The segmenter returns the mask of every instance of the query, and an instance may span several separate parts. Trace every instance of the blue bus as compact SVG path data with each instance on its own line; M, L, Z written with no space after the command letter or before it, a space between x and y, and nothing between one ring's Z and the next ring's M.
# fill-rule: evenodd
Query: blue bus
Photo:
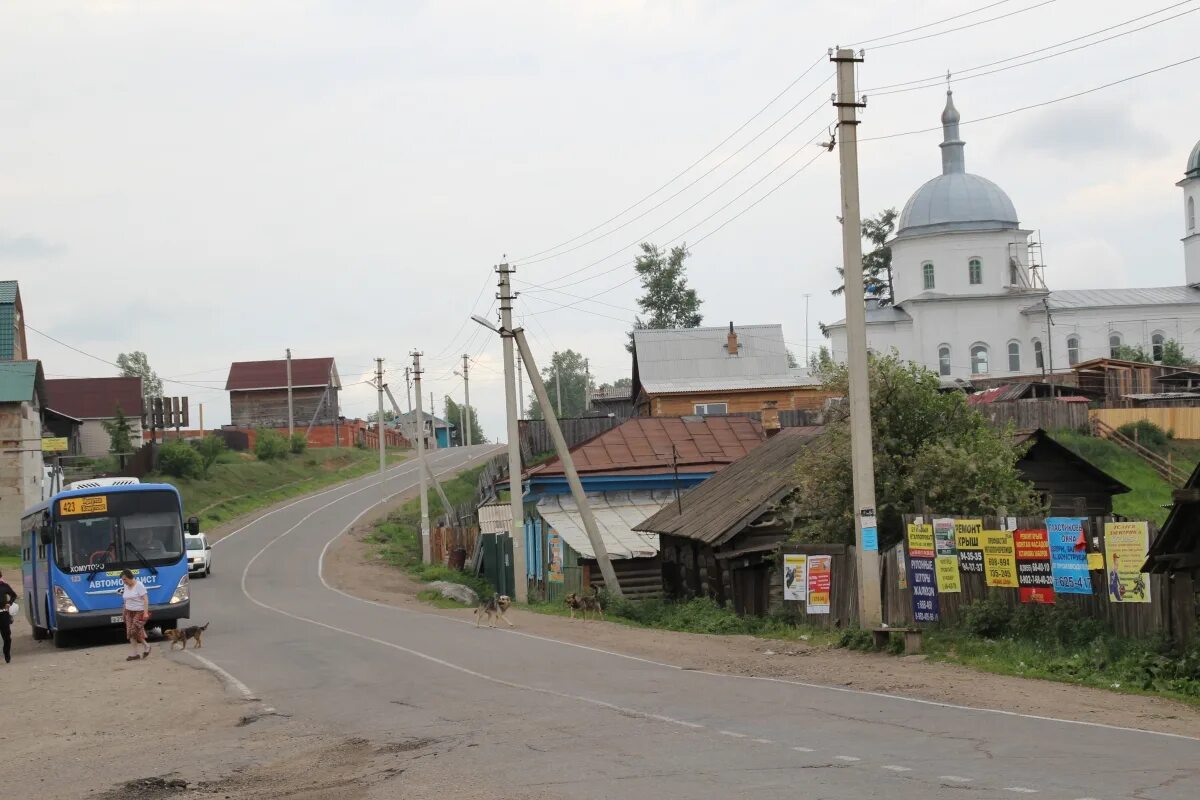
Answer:
M25 511L21 524L21 547L25 611L36 640L53 636L57 645L65 647L74 632L86 629L113 628L123 625L120 571L128 569L148 587L151 615L147 627L175 628L179 619L189 617L190 592L184 530L198 533L199 523L194 517L183 523L181 496L171 484L108 485L64 491Z

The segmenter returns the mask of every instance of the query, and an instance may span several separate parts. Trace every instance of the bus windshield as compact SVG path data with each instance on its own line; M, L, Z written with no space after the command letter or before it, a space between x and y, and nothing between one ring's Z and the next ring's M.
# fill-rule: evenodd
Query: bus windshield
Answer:
M102 507L84 514L69 514L72 509L64 499L57 508L56 554L58 565L63 571L76 573L132 567L165 565L176 562L183 556L184 546L178 498L171 492L158 491L154 492L124 492L107 495Z

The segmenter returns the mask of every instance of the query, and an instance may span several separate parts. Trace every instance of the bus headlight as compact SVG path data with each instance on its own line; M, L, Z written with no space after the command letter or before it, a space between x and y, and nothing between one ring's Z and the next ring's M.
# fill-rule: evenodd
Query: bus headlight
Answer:
M190 596L189 577L185 574L180 580L177 587L169 601L170 604L177 604L189 600Z
M78 609L64 589L55 585L54 590L54 599L56 612L70 614L77 613Z

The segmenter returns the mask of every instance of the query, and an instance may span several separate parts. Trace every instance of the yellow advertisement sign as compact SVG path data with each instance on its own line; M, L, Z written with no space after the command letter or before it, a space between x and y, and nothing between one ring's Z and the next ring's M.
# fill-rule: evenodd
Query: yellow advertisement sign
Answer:
M65 437L44 437L41 441L41 448L43 452L66 452L69 448L69 440Z
M59 515L68 516L107 512L107 496L103 495L96 496L76 497L59 500Z
M1111 522L1105 524L1105 544L1108 593L1110 602L1137 603L1151 603L1149 577L1140 571L1146 560L1149 543L1148 522Z
M927 554L931 558L935 552L934 529L932 525L926 524L909 524L907 532L910 553Z
M1089 570L1103 571L1105 567L1103 554L1098 552L1087 552L1087 565Z
M935 558L936 580L937 588L940 593L961 593L961 588L959 572L959 556L938 556Z
M983 554L986 585L990 587L1009 588L1018 588L1018 583L1013 535L1011 531L983 531Z
M983 544L983 524L981 519L955 519L954 526L958 552L959 567L962 573L984 573Z

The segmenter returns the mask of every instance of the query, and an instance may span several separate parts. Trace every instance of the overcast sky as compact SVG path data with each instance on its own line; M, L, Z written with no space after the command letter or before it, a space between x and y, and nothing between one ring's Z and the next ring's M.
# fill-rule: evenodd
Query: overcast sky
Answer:
M471 312L493 314L491 265L537 253L594 228L653 191L718 144L834 45L861 41L950 16L995 0L731 1L419 2L280 0L176 2L13 0L0 11L0 277L19 279L29 324L79 349L112 361L120 351L145 349L158 373L201 385L166 387L205 404L206 425L229 421L224 380L230 361L333 354L344 382L343 413L363 417L376 403L368 379L376 355L401 372L414 347L426 353L426 393L462 395L452 371L467 351L475 358L471 393L489 437L504 437L499 338L464 320ZM708 324L779 323L798 354L806 342L804 293L811 293L809 345L821 344L817 323L842 317L841 300L829 294L840 258L837 157L805 143L832 122L830 64L822 62L731 142L647 203L569 245L580 248L518 270L526 326L543 363L555 348L584 352L600 381L630 374L624 334L639 290L629 268L637 241L696 241L757 200L816 154L818 160L771 196L696 246L687 264ZM1199 61L1086 96L963 128L968 170L997 181L1011 196L1025 226L1043 231L1050 288L1152 286L1182 283L1182 202L1176 182L1200 133ZM1081 36L1176 1L1059 0L1015 16L951 34L866 52L859 85L866 89L973 67ZM1049 100L1197 55L1199 12L1079 52L955 84L956 103L965 121ZM897 206L940 169L937 132L862 144L861 182L864 213ZM938 126L945 85L869 99L862 137ZM111 368L30 332L30 350L56 376L111 375ZM1033 6L1042 0L1011 0L973 16L897 38L911 38ZM759 133L757 141L687 189L687 185ZM553 284L588 301L549 292L528 284ZM388 379L403 404L403 376ZM786 165L734 199L799 150ZM1200 7L1193 1L1161 16Z

